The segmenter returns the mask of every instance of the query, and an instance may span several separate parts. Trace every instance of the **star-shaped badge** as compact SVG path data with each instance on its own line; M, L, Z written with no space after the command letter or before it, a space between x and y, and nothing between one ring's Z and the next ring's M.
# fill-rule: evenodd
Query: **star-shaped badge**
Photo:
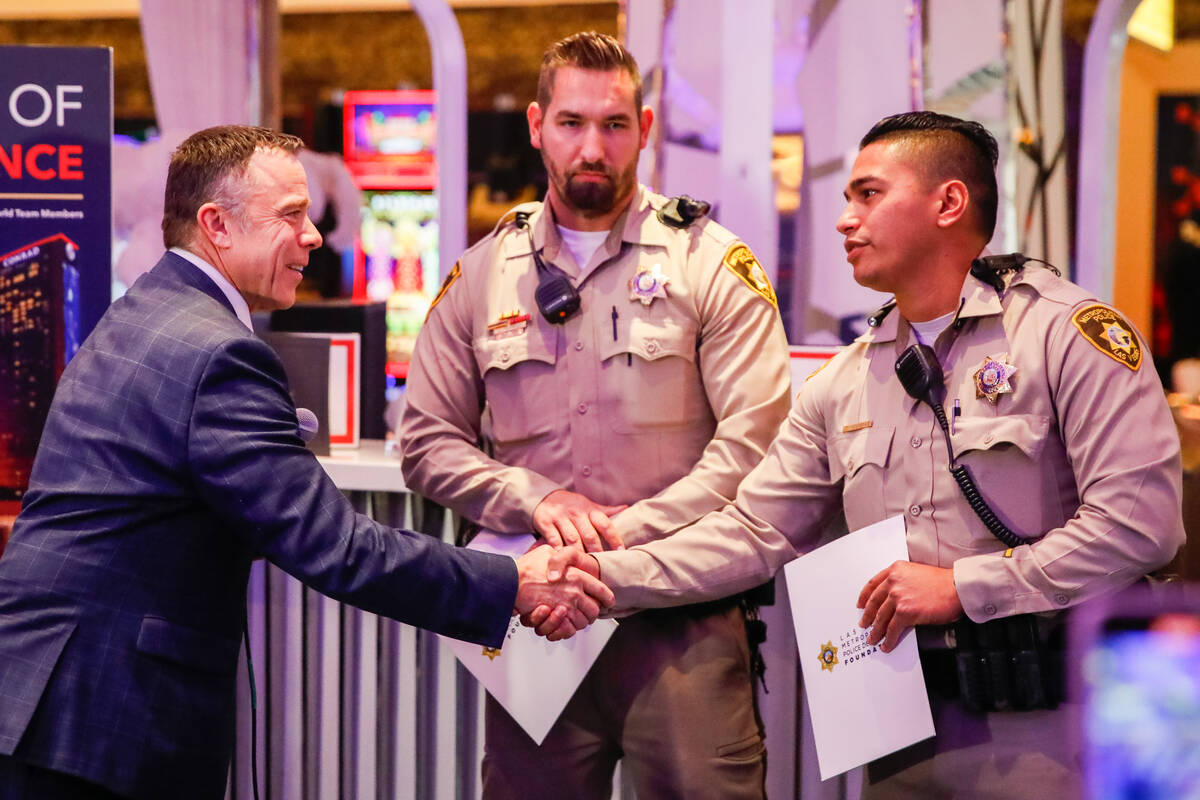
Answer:
M837 653L839 648L833 645L831 640L820 647L819 659L821 663L821 670L833 671L835 665L839 663Z
M1104 330L1104 336L1110 343L1114 350L1119 350L1126 354L1131 353L1133 348L1133 337L1130 331L1114 320L1107 325Z
M985 398L994 405L997 401L999 395L1014 392L1010 380L1017 370L1015 366L1007 362L1008 353L996 357L986 356L980 369L974 373L974 381L977 392L977 398Z
M666 286L669 281L669 277L663 274L661 264L655 263L651 268L640 267L635 275L629 279L629 300L640 300L645 306L649 306L654 299L658 297L667 298Z

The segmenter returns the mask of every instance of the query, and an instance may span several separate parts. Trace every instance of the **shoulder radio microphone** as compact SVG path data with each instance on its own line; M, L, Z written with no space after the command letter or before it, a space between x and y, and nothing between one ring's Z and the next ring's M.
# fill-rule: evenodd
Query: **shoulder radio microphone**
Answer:
M530 226L528 221L529 213L524 211L517 211L514 220L517 227L524 230L528 237L532 255L536 265L539 281L535 294L535 301L541 314L546 321L552 324L563 324L578 311L581 305L581 299L578 291L566 275L556 270L552 270L546 265L534 243Z

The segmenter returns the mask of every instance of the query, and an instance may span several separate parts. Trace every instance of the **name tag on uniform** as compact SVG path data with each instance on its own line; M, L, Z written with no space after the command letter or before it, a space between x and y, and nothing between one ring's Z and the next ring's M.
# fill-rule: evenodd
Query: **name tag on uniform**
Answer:
M523 334L530 320L530 315L526 313L522 314L518 309L501 315L498 320L488 325L488 338L497 339L507 338Z
M842 429L843 434L869 428L873 426L873 421L869 420L844 426Z

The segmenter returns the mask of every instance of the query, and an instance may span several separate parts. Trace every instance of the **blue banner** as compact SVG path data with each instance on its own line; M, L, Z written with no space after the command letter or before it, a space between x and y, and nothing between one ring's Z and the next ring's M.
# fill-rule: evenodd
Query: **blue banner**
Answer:
M113 88L112 50L104 47L0 46L0 501L19 499L26 487L34 453L58 377L66 363L106 309L111 297Z

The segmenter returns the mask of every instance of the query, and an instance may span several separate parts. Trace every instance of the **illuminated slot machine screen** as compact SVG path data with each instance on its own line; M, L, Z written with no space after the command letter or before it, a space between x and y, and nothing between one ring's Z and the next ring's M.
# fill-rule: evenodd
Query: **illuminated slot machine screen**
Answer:
M362 263L366 299L386 302L387 348L388 372L394 377L405 378L417 335L439 286L437 199L433 191L364 190L365 209L356 254L356 263Z
M393 378L405 378L416 336L439 286L435 140L436 136L435 96L433 91L346 91L343 104L345 162L363 194L362 223L355 247L353 293L355 300L386 302L387 370Z

